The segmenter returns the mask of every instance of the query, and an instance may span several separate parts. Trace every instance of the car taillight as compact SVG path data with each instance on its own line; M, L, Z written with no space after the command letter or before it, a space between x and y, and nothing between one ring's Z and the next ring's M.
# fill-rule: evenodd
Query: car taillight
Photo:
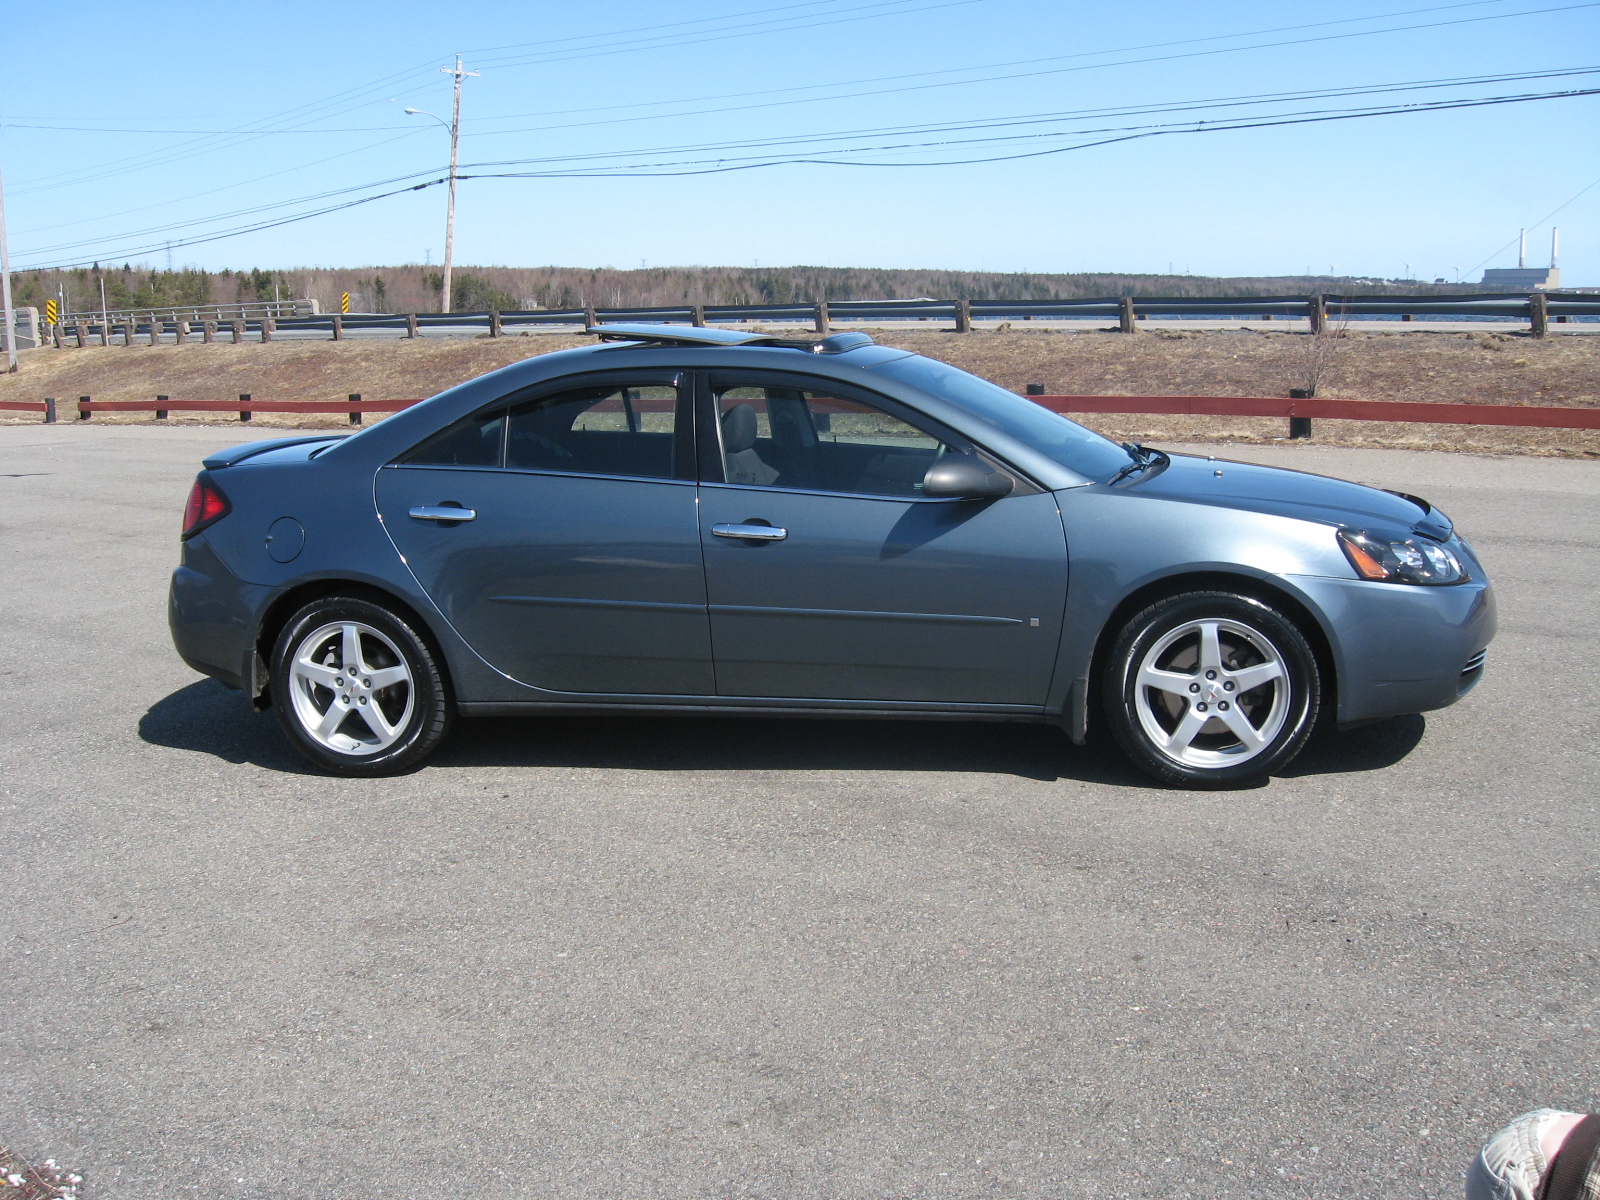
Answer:
M184 513L181 538L187 539L218 521L231 511L231 503L206 473L202 473L195 481L188 498Z

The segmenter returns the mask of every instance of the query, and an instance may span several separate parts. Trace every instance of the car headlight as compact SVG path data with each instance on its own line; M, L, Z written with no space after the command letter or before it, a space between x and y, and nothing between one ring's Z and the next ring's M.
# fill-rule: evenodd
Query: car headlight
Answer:
M1468 580L1468 573L1459 556L1447 545L1418 536L1395 540L1358 530L1343 529L1336 531L1340 546L1359 576L1367 580L1419 585L1440 585L1460 583Z

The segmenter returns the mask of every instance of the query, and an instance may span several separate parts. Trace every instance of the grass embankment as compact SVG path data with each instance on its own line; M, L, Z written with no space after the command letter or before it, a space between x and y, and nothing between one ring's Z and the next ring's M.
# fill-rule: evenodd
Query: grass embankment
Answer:
M539 334L526 337L395 341L291 342L25 351L21 373L0 377L0 400L57 398L64 421L73 420L76 397L87 394L101 400L149 400L159 393L182 399L230 400L247 391L257 400L338 400L355 391L370 399L422 397L522 358L589 342L577 336ZM1302 380L1306 335L1276 332L1155 330L1136 334L1025 331L971 333L875 331L878 340L952 363L1020 393L1028 383L1041 383L1049 393L1104 394L1284 395ZM1600 407L1600 337L1563 335L1541 340L1508 333L1348 333L1317 393L1327 398ZM1600 458L1600 432L1317 421L1314 439L1321 444ZM1286 422L1276 419L1111 415L1084 415L1082 422L1120 440L1262 442L1283 437ZM257 414L254 427L344 427L344 417ZM238 425L219 414L172 414L172 422ZM95 414L95 422L152 422L150 414ZM37 422L36 415L0 413L6 423Z

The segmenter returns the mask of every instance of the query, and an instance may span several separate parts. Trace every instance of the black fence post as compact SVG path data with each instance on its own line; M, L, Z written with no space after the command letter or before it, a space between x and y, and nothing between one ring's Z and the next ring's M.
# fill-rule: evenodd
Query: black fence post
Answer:
M155 418L158 420L165 420L168 416L168 411L164 408L158 407L155 412ZM156 401L158 406L166 403L169 399L167 395L156 395Z
M53 424L57 422L57 411L55 398L49 397L44 400L45 408L44 423Z
M1289 419L1289 439L1308 439L1312 437L1312 419L1308 417L1303 417L1291 415ZM1315 395L1315 388L1292 388L1289 393L1291 400L1300 399L1313 399Z
M1545 293L1536 291L1530 294L1529 301L1530 331L1531 336L1535 338L1542 338L1547 336L1549 319L1548 306L1548 297Z
M1031 383L1026 385L1026 395L1031 396L1041 396L1045 394L1045 385L1037 383Z
M1137 331L1136 320L1136 314L1133 297L1121 297L1118 302L1119 314L1119 331L1123 333L1133 333Z
M248 409L241 408L238 414L239 421L248 423L252 419L252 414ZM251 394L245 393L239 395L239 401L243 404L248 404L251 400ZM264 318L264 322L270 320L270 318Z
M79 396L79 420L86 420L90 419L91 413L85 406L92 402L90 395Z
M349 425L358 426L362 424L362 413L358 410L352 409L348 414ZM355 405L361 403L361 394L355 393L353 394L348 394L348 400Z
M971 308L969 300L963 299L955 302L955 331L959 333L967 333L971 331Z

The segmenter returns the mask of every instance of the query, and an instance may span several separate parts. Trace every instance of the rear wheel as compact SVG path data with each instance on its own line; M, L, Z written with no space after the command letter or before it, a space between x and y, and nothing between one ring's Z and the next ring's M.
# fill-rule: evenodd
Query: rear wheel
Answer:
M421 761L441 743L453 720L453 708L442 673L431 649L406 620L380 604L357 597L334 596L314 601L295 613L280 633L273 651L272 690L280 722L294 747L324 770L343 775L376 776L401 772Z
M1256 598L1225 592L1196 592L1163 599L1137 614L1119 632L1108 660L1102 699L1109 725L1122 748L1144 771L1165 782L1194 787L1223 787L1257 779L1285 766L1302 748L1315 723L1320 703L1321 682L1314 653L1296 623L1280 610Z

